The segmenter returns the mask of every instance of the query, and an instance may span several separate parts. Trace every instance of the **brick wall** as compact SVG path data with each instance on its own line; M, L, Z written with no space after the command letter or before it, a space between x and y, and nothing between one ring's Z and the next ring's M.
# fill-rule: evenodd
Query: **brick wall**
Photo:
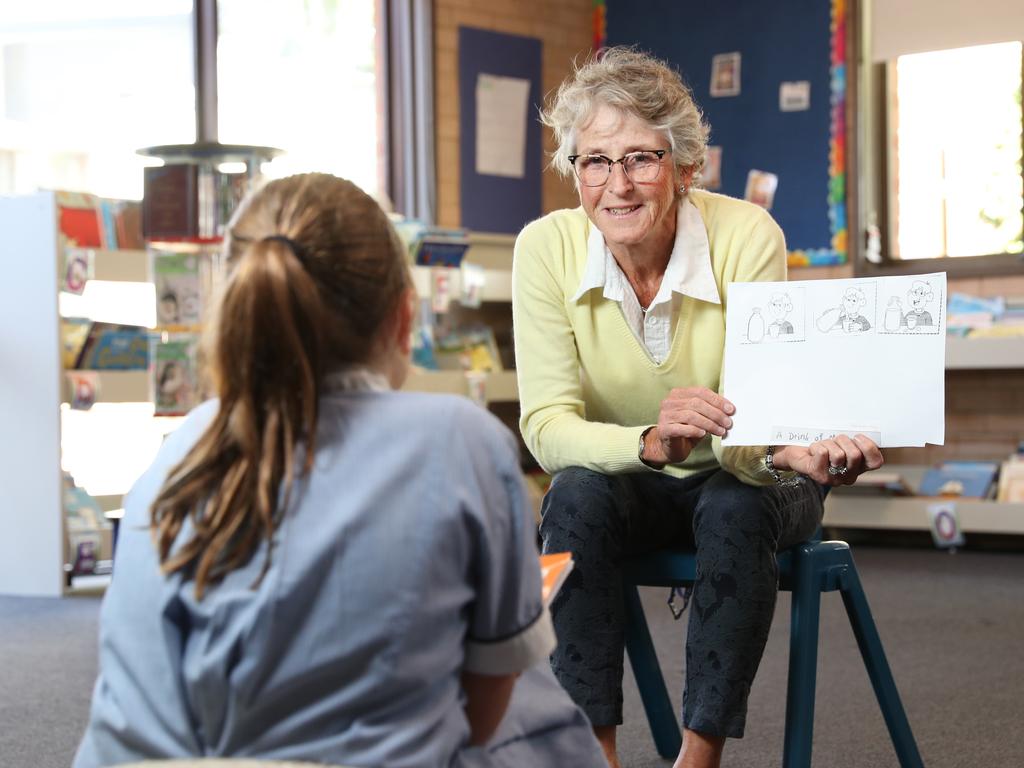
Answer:
M514 3L491 4L482 0L434 0L435 59L435 101L438 223L443 226L460 226L458 63L458 26L465 26L538 38L542 41L542 93L547 95L570 73L574 57L590 54L592 38L592 0L520 0ZM544 169L542 176L542 207L544 212L578 205L578 199L571 184L547 168L549 152L553 149L551 132L543 129Z

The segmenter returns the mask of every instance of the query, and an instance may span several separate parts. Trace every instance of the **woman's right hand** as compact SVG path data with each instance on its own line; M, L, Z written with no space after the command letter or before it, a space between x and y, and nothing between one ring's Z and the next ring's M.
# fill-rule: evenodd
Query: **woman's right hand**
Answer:
M645 441L644 460L652 464L678 463L685 460L698 442L709 433L723 437L732 425L731 415L736 411L734 405L719 394L705 387L674 388L662 402L657 425L648 433Z

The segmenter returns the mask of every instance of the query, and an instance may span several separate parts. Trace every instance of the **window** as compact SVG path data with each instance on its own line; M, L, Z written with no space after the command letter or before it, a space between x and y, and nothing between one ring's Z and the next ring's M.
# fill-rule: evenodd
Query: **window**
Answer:
M37 0L31 3L4 2L0 30L0 194L28 193L42 187L92 192L107 197L138 199L142 196L142 168L148 161L134 153L136 149L157 144L191 142L195 137L195 100L193 82L192 0L150 0L144 4L127 0Z
M135 154L140 147L190 143L196 139L194 64L194 5L192 0L92 0L37 0L31 3L4 2L0 31L0 194L15 194L50 188L91 192L108 198L141 199L143 166L157 161ZM382 122L378 101L376 0L282 0L272 3L218 0L218 137L221 142L276 146L286 152L263 169L270 178L316 169L348 177L374 195L384 188L377 144Z
M384 190L378 163L378 136L381 124L377 94L376 41L376 0L283 0L273 3L254 4L248 0L218 0L218 118L221 143L275 146L286 152L264 167L265 175L272 178L308 171L322 171L349 178L372 195Z
M1024 249L1024 187L1021 164L1022 128L1021 88L1022 44L1014 42L900 56L895 60L894 87L890 87L891 112L894 136L892 170L894 215L891 220L890 241L892 257L902 259L957 257L1020 252Z

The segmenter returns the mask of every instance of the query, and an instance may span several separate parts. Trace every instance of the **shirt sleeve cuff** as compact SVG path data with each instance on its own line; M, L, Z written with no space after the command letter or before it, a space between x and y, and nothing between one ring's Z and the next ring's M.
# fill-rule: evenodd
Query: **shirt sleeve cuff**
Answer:
M548 609L545 605L533 622L513 636L490 641L471 639L467 641L464 665L464 671L488 675L501 675L521 672L541 660L547 658L554 649L557 641Z

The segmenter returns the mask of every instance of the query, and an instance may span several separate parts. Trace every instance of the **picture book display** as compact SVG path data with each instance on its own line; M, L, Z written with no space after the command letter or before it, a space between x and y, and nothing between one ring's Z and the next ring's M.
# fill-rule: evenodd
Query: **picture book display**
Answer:
M968 461L948 461L937 467L928 469L923 476L917 494L924 496L934 496L951 498L956 497L984 499L990 497L994 492L1000 466L998 462Z
M195 334L177 333L179 334L167 334L154 342L152 356L154 416L177 416L184 415L200 402L201 396L198 378L196 354L199 337Z
M777 282L729 283L726 317L726 341L722 394L736 406L733 426L723 439L723 445L808 444L837 435L863 433L883 447L908 447L944 443L945 325L946 273L895 277Z
M98 502L83 489L76 486L70 476L65 473L63 481L63 504L66 521L67 544L66 559L72 575L93 574L103 553L103 515Z
M201 324L203 305L203 282L202 256L194 253L179 253L154 251L152 257L152 267L157 303L157 326L169 329L187 329Z
M149 366L150 331L143 327L88 320L84 318L61 318L62 361L64 369L99 370L146 370Z

